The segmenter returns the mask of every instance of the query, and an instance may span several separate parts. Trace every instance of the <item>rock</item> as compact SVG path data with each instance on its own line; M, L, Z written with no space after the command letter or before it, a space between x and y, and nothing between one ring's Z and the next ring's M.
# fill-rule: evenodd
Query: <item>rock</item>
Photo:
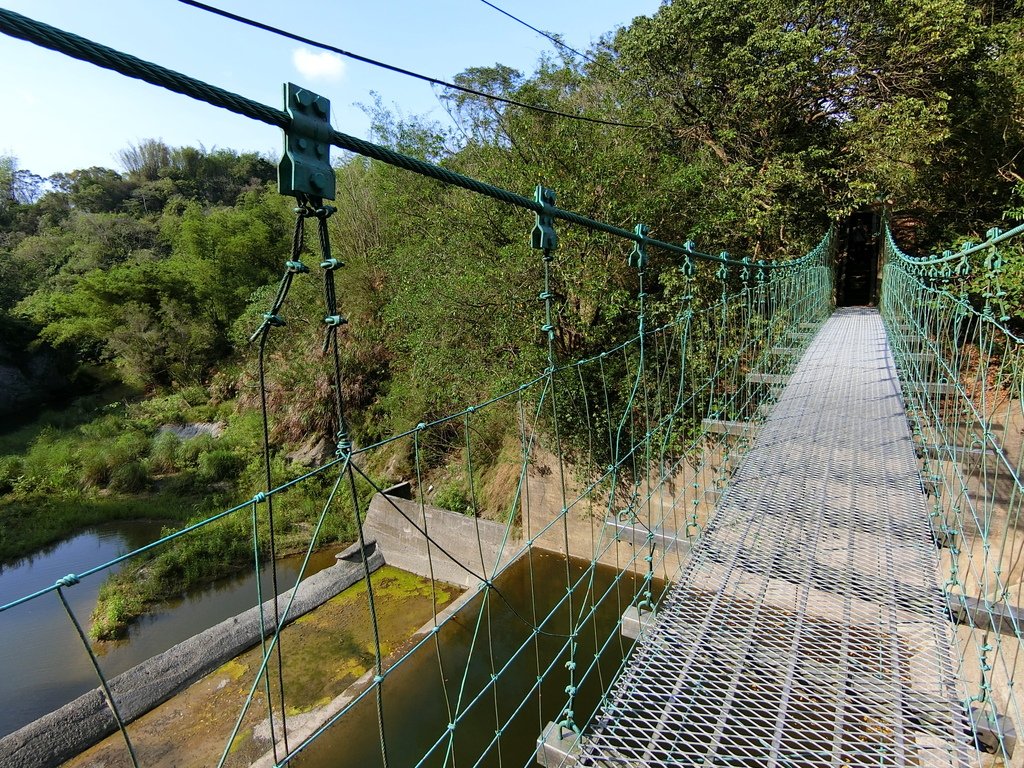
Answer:
M307 467L321 466L333 456L333 447L327 443L326 439L322 438L314 442L312 438L293 451L285 456L288 461Z
M157 429L158 434L162 434L168 432L175 434L179 439L184 440L191 439L203 435L209 435L217 439L223 432L226 426L225 422L195 422L184 424L171 424L163 425Z
M63 357L48 346L31 352L20 352L0 343L0 416L17 413L28 407L44 403L72 386L71 367Z

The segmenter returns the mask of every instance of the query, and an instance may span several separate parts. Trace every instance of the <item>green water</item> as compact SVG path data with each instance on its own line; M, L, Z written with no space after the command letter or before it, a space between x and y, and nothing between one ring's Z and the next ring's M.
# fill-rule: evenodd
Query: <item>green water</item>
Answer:
M553 616L542 627L549 634L530 639L532 629L494 594L476 596L438 634L437 647L431 640L393 670L382 683L382 714L388 766L499 765L524 766L532 763L536 740L546 723L558 717L566 701L568 648L569 612L566 604L555 610L554 606L566 593L565 561L561 556L538 552L525 556L495 582L499 590L522 616L532 621L534 594L537 617ZM627 574L615 584L616 570L577 560L571 561L571 583L584 579L573 591L573 614L598 603L597 614L578 629L575 718L577 723L587 722L630 646L618 633L617 622L643 582ZM373 690L289 764L303 768L383 767L377 696ZM452 710L461 713L452 740L446 735L449 719L446 692ZM497 694L488 684L494 671L511 661L497 682ZM595 648L603 649L595 665ZM541 686L535 685L539 674L544 676Z

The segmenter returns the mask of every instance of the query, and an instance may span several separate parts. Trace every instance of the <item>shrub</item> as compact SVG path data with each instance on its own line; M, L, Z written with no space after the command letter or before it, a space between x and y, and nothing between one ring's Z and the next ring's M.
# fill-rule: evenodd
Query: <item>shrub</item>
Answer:
M126 427L126 423L124 419L116 415L108 414L95 419L90 422L83 424L79 427L79 432L84 436L88 438L99 439L105 439L114 438L120 435Z
M122 433L115 441L111 453L115 457L114 461L119 464L131 460L139 459L149 453L151 442L147 435L140 431L133 430Z
M453 482L449 482L438 489L434 499L434 504L439 507L452 511L463 513L471 511L471 505L463 489L457 484Z
M236 478L246 465L245 460L226 449L216 449L200 455L198 461L199 477L205 481L212 482Z
M59 436L52 429L45 429L37 438L22 459L22 471L18 484L18 489L27 491L38 490L60 491L69 489L74 485L79 459L72 440Z
M206 390L201 385L191 385L181 389L177 394L190 406L195 407L207 404L209 396Z
M150 466L156 473L171 473L177 471L179 467L179 453L181 440L173 432L168 431L157 434L153 439L150 451Z
M206 433L187 440L180 441L177 452L178 467L196 467L200 456L204 453L216 450L216 440Z
M18 456L2 456L0 459L0 494L8 493L13 490L18 479L22 473L22 463Z
M105 487L110 480L111 468L108 455L96 446L90 446L90 450L82 450L81 455L81 463L80 484L85 488L98 488Z
M147 470L141 462L133 460L118 466L111 471L109 486L111 490L130 493L140 492L146 488L149 482L149 476Z

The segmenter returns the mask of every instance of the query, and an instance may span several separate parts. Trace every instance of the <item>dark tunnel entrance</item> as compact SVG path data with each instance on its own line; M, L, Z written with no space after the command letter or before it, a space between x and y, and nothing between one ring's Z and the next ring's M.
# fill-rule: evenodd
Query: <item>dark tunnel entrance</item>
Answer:
M875 305L878 301L878 266L880 246L880 216L878 212L868 209L855 212L848 218L841 236L841 250L838 256L837 269L836 299L838 306L858 306Z

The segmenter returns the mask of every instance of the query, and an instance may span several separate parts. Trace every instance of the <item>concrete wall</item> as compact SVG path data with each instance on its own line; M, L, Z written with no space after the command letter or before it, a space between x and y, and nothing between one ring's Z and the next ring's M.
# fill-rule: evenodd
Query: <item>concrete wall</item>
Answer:
M210 672L260 641L259 608L255 607L202 632L108 681L123 720L131 722ZM0 740L0 763L6 768L48 768L59 765L116 731L115 721L103 698L100 687ZM340 555L337 564L301 582L289 615L291 621L314 609L364 577L364 568L358 547L353 547ZM380 551L368 542L368 562L371 572L385 564ZM278 611L285 611L290 593L278 597ZM264 615L273 617L273 601L269 600L263 604Z
M364 525L364 537L376 540L387 564L429 578L432 564L435 579L467 588L477 587L481 576L492 574L496 563L507 564L524 546L520 539L511 539L502 546L506 527L493 521L482 520L428 505L421 507L419 503L391 495L377 494L372 498ZM441 546L428 544L422 530ZM456 563L463 563L475 576Z

